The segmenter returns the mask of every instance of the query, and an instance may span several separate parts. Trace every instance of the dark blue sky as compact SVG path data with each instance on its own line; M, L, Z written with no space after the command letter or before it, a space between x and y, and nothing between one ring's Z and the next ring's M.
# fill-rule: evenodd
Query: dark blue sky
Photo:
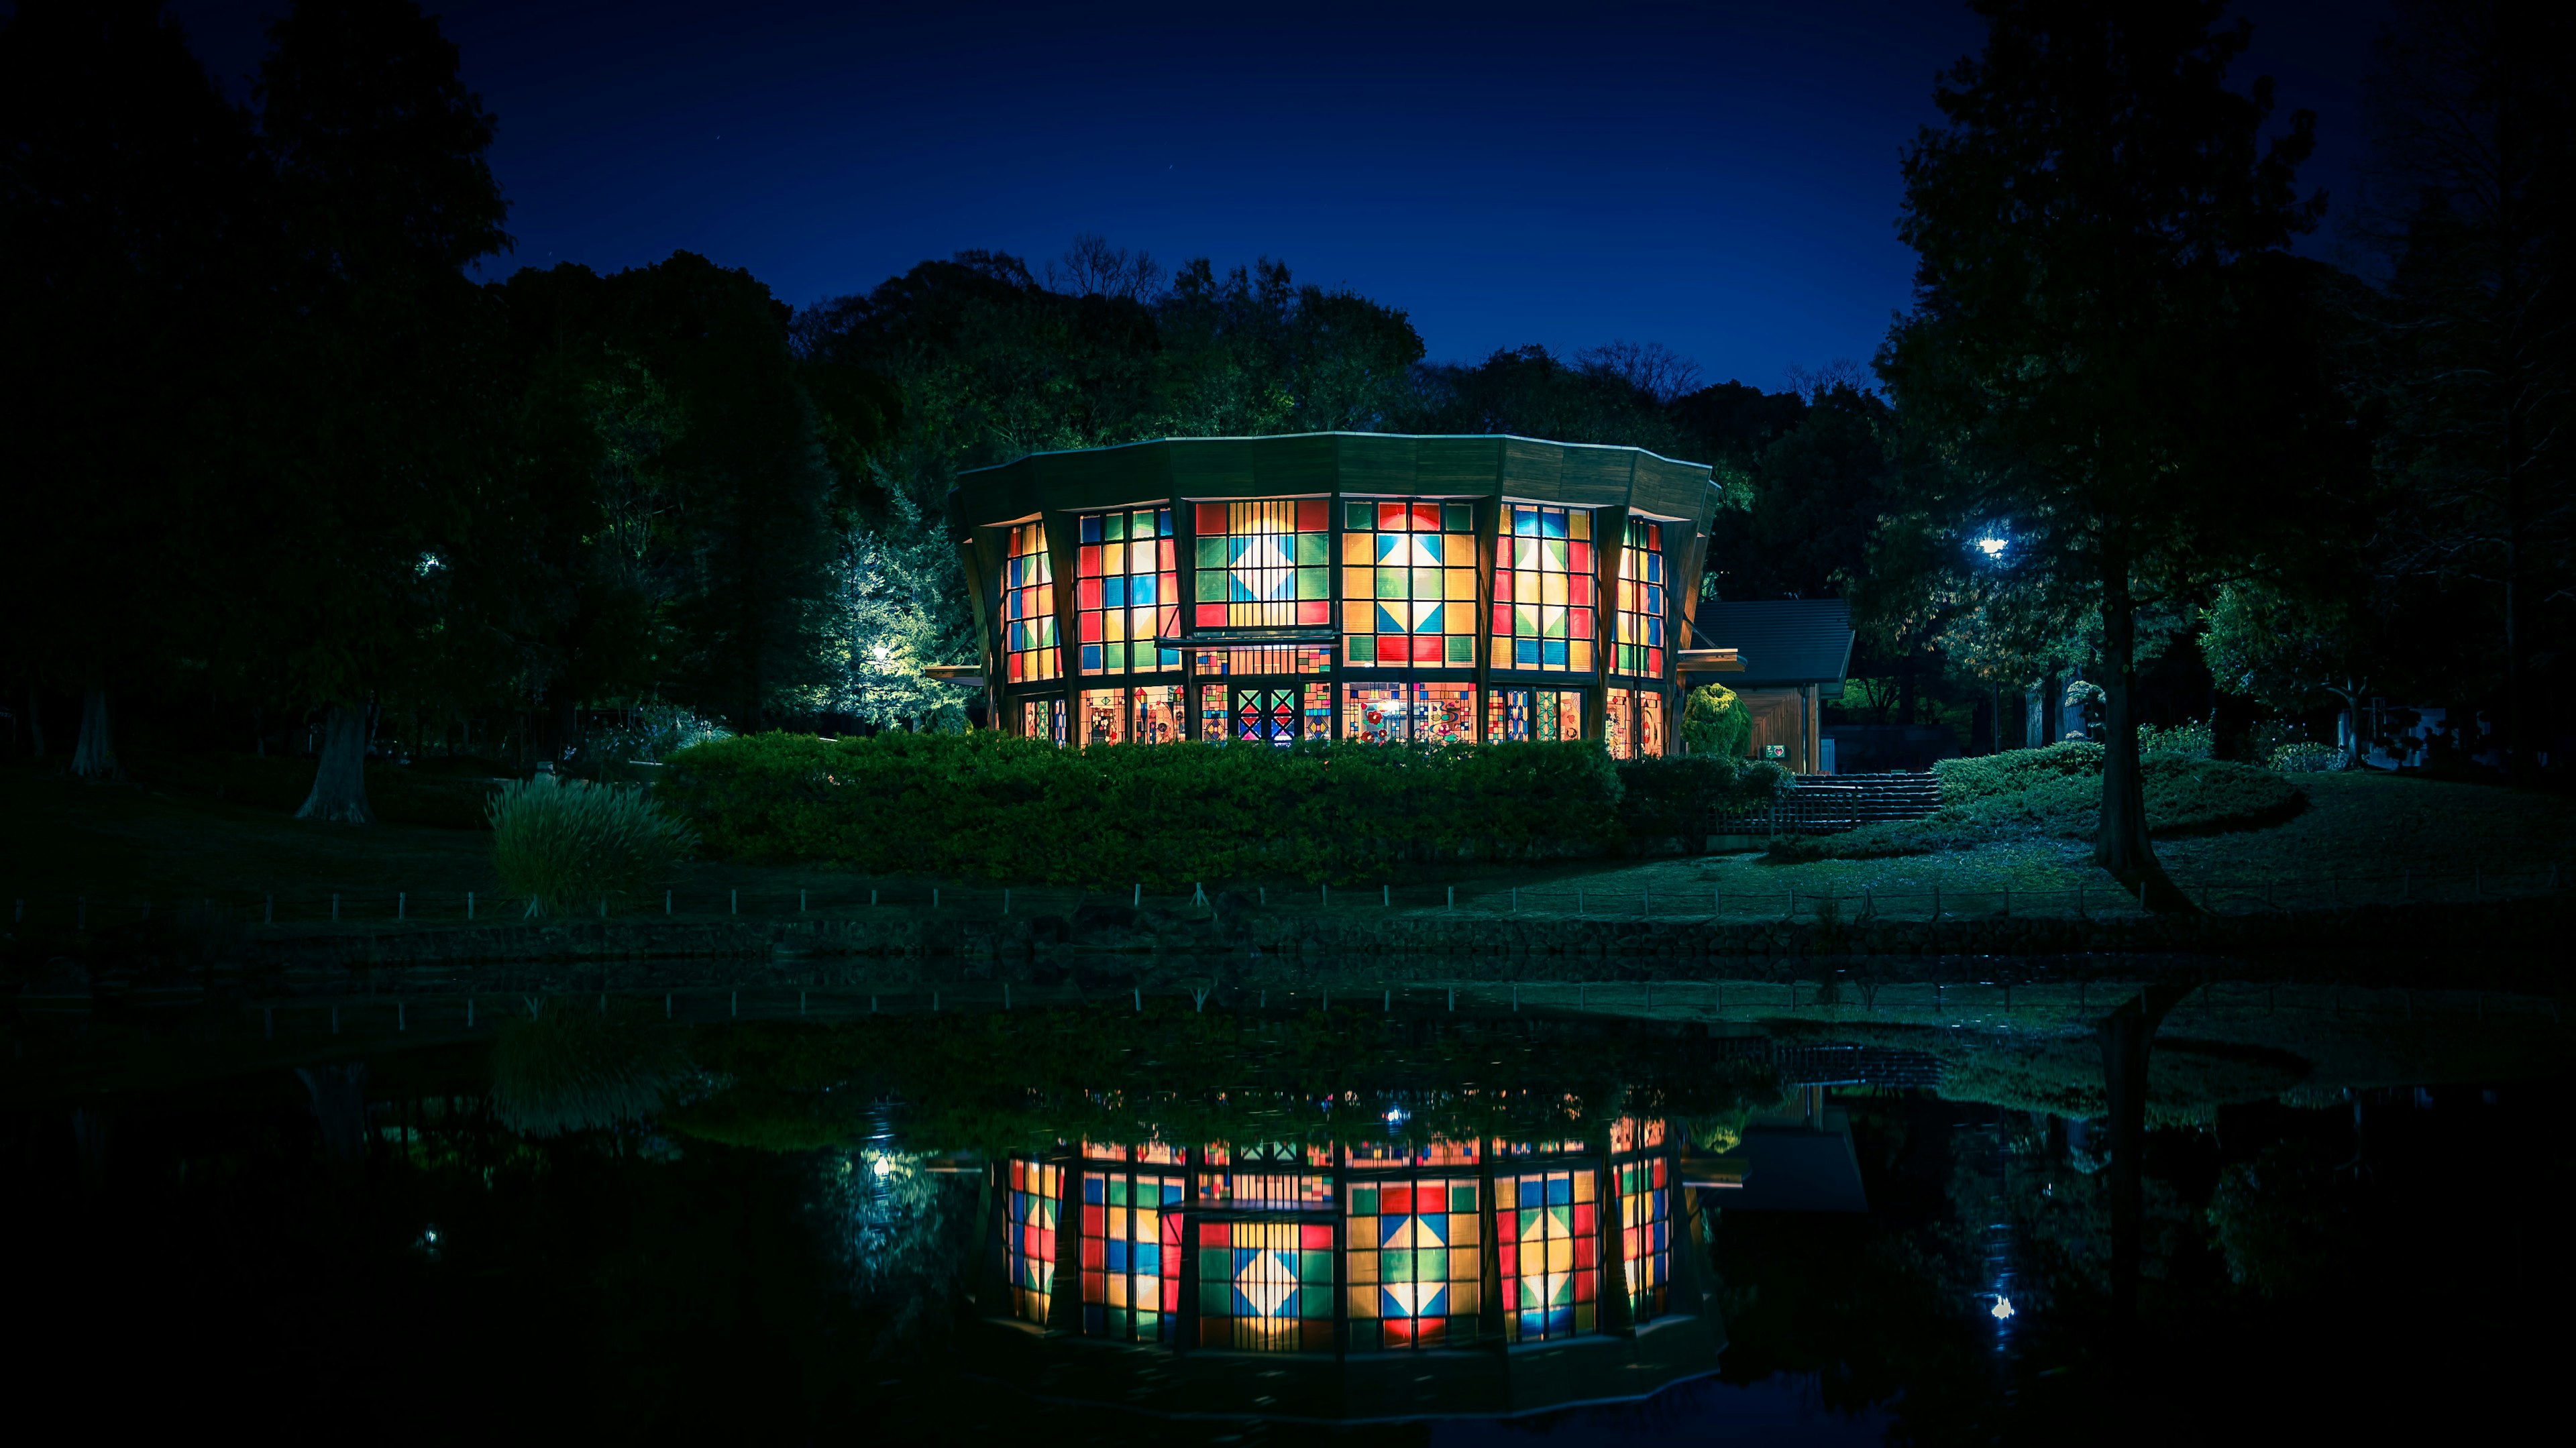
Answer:
M1287 260L1301 280L1345 285L1409 312L1436 359L1475 359L1498 347L1539 341L1562 353L1614 338L1667 343L1717 378L1781 387L1790 368L1868 358L1906 296L1912 258L1894 237L1900 148L1929 120L1935 72L1980 43L1981 23L1948 1L1692 5L1214 7L685 5L432 2L500 129L492 163L512 203L513 267L572 260L610 271L688 249L751 271L793 304L867 288L921 260L975 247L1013 251L1037 266L1089 231L1171 262L1205 254L1223 267L1267 255ZM2256 51L2240 74L2275 73L2283 107L2317 108L2324 135L2306 181L2348 199L2360 150L2359 85L2387 0L2250 0ZM217 74L234 81L256 66L273 0L177 0L172 6Z

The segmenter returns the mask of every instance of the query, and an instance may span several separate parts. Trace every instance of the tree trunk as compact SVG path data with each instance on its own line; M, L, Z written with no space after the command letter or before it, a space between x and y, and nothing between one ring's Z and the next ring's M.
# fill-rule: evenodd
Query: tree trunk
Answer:
M2113 559L2106 569L2103 603L2106 714L2100 814L2095 862L2128 886L2147 881L2152 892L2171 893L2148 839L2143 803L2142 777L2136 730L2135 613L2124 562Z
M363 706L335 704L327 710L323 745L312 791L296 817L355 824L373 822L365 788L366 712Z
M2142 1254L2143 1185L2142 1158L2151 1040L2161 1020L2191 988L2185 985L2153 984L2100 1021L2096 1031L2104 1056L2107 1105L2111 1131L2110 1184L2112 1198L2111 1291L2116 1323L2124 1330L2134 1323Z
M103 689L91 689L85 693L80 731L73 761L73 772L80 777L93 779L120 778L122 773L114 754L107 694Z

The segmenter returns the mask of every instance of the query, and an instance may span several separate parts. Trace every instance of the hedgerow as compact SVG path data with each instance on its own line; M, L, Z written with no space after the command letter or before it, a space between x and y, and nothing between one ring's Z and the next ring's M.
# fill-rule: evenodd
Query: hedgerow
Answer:
M830 861L867 873L917 872L1055 884L1172 886L1266 875L1335 882L1371 880L1427 859L1529 859L1601 853L1626 839L1620 775L1595 742L1419 747L1321 743L1289 749L1193 743L1066 750L985 730L962 735L899 734L835 741L779 733L702 743L672 756L655 796L694 827L710 853L759 861ZM1734 766L1713 759L1656 798L1737 787Z
M1990 843L2037 838L2089 839L2098 829L2103 747L2086 741L2069 741L2034 749L1937 762L1943 806L1925 818L1872 825L1840 835L1805 837L1774 843L1770 853L1781 859L1869 858L1972 849ZM2269 769L2161 752L2141 759L2142 790L2150 835L2165 837L2256 829L2286 821L2306 806L2304 793Z

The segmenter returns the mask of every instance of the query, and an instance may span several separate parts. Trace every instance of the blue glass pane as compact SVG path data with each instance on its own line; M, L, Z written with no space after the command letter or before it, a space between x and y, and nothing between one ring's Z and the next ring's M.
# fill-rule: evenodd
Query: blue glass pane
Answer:
M1567 664L1567 644L1561 640L1545 640L1543 644L1544 662L1546 666L1563 667Z
M1083 1179L1084 1200L1087 1204L1098 1205L1104 1201L1104 1179L1095 1175L1086 1175Z
M1130 601L1136 606L1153 606L1157 603L1156 592L1157 575L1148 573L1137 575L1129 581Z
M1514 660L1515 666L1530 667L1538 667L1541 663L1541 642L1534 638L1522 638L1513 640Z
M1541 514L1541 537L1561 539L1568 537L1566 514L1561 510L1544 510Z
M1170 508L1158 510L1157 517L1157 532L1160 537L1174 537L1173 513Z
M1102 647L1097 644L1086 644L1081 646L1081 665L1086 671L1099 672L1103 667Z
M1126 606L1128 591L1128 580L1123 577L1112 577L1103 580L1103 603L1105 607L1118 608Z
M1087 544L1094 544L1102 542L1102 520L1098 517L1083 517L1080 521L1080 542Z

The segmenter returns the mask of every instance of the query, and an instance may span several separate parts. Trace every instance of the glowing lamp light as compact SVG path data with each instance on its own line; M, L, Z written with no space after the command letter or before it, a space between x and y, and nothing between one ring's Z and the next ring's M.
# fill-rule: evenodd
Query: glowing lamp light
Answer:
M1989 559L1998 558L2007 548L2009 541L2001 537L1989 536L1976 541L1975 546Z
M1989 1311L1991 1316L1999 1322L2012 1318L2016 1313L2009 1297L1998 1295Z
M874 1175L881 1178L891 1175L894 1169L893 1164L889 1158L882 1156L877 1156L871 1161L870 1168Z
M1388 1127L1392 1129L1400 1126L1409 1118L1409 1114L1400 1106L1392 1106L1385 1112L1384 1119Z

